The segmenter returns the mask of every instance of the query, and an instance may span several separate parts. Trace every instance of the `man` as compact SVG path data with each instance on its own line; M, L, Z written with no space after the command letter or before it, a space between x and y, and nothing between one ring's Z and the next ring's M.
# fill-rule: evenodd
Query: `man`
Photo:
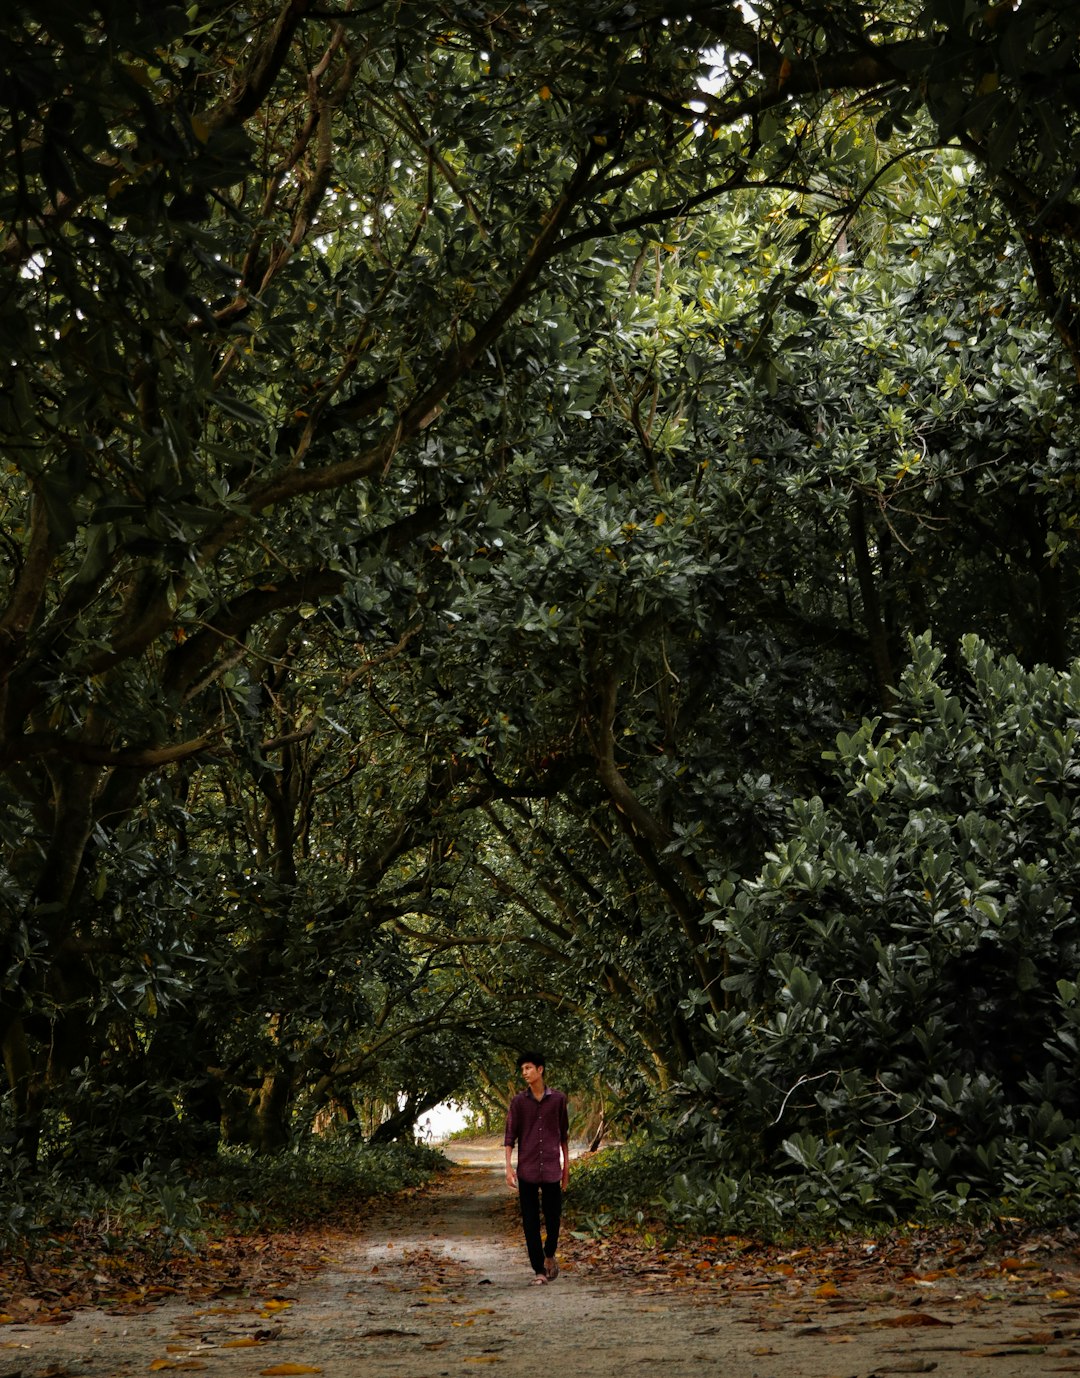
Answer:
M545 1284L559 1276L556 1254L561 1216L562 1195L569 1183L568 1103L565 1094L545 1085L545 1063L543 1053L531 1051L522 1053L517 1063L526 1088L511 1099L504 1136L506 1179L509 1188L518 1190L524 1235L536 1286ZM512 1152L517 1144L517 1171L512 1165ZM541 1242L541 1208L546 1236Z

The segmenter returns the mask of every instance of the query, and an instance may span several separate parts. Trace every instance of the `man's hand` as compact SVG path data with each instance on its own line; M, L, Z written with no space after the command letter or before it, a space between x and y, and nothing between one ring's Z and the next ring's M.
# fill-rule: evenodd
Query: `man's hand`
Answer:
M508 1166L506 1169L506 1180L507 1184L510 1189L516 1189L518 1184L517 1181L517 1176L513 1167Z

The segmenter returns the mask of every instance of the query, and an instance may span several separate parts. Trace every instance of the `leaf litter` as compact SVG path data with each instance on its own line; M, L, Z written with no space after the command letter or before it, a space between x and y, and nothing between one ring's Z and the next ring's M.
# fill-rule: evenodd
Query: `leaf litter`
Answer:
M659 1343L673 1324L679 1337L665 1367L674 1374L683 1349L688 1361L722 1353L731 1378L766 1369L738 1367L773 1358L776 1371L825 1378L936 1371L938 1378L1006 1378L1032 1372L1080 1372L1080 1270L1073 1231L1027 1231L1011 1224L996 1230L899 1230L887 1235L784 1248L737 1236L681 1237L661 1245L645 1231L607 1228L602 1236L564 1234L563 1278L542 1300L555 1313L590 1297L608 1322L616 1312L634 1349ZM167 1311L173 1330L127 1345L134 1358L123 1373L204 1371L210 1364L223 1376L354 1373L362 1353L387 1374L448 1371L455 1365L516 1367L523 1324L508 1322L510 1304L527 1306L515 1202L496 1196L478 1231L503 1252L497 1265L476 1267L450 1255L437 1227L428 1240L419 1237L452 1195L475 1187L457 1174L430 1194L411 1192L359 1226L363 1237L386 1234L378 1249L357 1252L357 1223L215 1243L213 1250L156 1265L143 1258L87 1257L75 1267L54 1257L0 1261L0 1378L17 1371L27 1378L64 1378L122 1370L81 1367L85 1338L66 1344L67 1325L91 1309L114 1323L123 1316L130 1336ZM335 1279L348 1330L329 1349L311 1302ZM581 1367L581 1348L591 1345L588 1316L566 1336L567 1360L583 1378L608 1378L614 1368ZM5 1351L34 1355L35 1366L6 1367ZM490 1288L495 1305L478 1305L480 1287ZM441 1370L421 1368L437 1355Z

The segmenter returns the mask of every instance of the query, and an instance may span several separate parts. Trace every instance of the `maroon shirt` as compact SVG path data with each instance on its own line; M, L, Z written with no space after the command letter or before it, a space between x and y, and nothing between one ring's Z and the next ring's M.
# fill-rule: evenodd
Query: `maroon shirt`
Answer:
M568 1148L568 1102L563 1092L547 1087L539 1102L528 1089L519 1092L510 1101L503 1146L510 1147L517 1143L517 1176L524 1181L535 1183L560 1181L563 1173L559 1147Z

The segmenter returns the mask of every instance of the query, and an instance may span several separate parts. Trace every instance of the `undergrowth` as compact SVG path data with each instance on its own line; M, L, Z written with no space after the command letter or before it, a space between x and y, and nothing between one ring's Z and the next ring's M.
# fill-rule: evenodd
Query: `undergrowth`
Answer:
M996 1145L996 1179L1006 1190L988 1190L989 1183L948 1182L931 1171L905 1172L903 1167L871 1162L867 1154L809 1142L804 1135L791 1143L792 1170L784 1174L725 1172L719 1163L688 1163L675 1143L633 1140L578 1161L572 1170L571 1225L580 1233L600 1235L612 1227L626 1225L700 1235L745 1234L766 1242L831 1237L846 1233L949 1224L976 1226L1042 1226L1075 1222L1080 1213L1075 1167L1080 1160L1080 1142L1070 1141L1050 1148L1013 1142Z
M0 1251L31 1253L70 1237L105 1253L138 1252L155 1258L196 1249L221 1236L276 1232L345 1219L365 1202L420 1185L448 1167L448 1160L432 1148L414 1142L372 1146L342 1138L314 1140L271 1157L233 1148L220 1149L217 1159L197 1167L149 1162L105 1185L73 1177L59 1170L15 1174L1 1173Z
M601 1236L617 1225L629 1224L648 1229L659 1218L665 1218L660 1200L678 1166L669 1146L642 1140L632 1140L626 1143L601 1150L573 1162L571 1176L572 1190L567 1199L568 1224L577 1235Z

